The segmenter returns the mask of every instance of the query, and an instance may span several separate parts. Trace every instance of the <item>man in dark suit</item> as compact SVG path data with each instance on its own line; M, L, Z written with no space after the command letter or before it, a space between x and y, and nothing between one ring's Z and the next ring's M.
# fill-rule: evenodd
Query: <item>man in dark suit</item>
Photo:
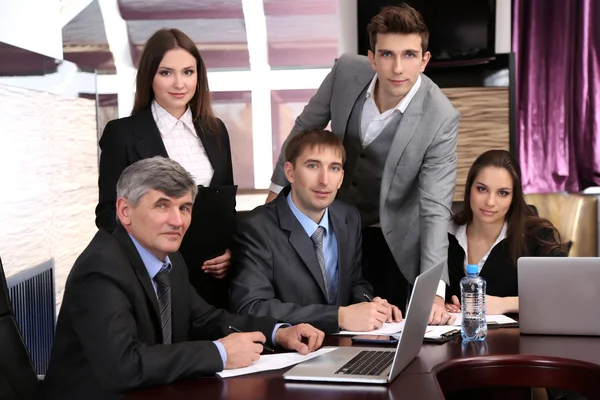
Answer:
M344 149L340 138L329 131L317 129L305 131L291 139L286 149L285 175L292 187L283 190L273 202L258 207L247 217L241 220L234 240L232 281L230 289L230 307L240 313L248 313L259 316L271 316L290 323L308 322L329 334L340 330L366 331L380 327L386 321L401 321L400 311L385 300L374 296L370 284L363 279L361 271L361 234L360 215L355 207L334 199L343 179Z
M117 216L120 222L112 235L103 230L99 231L77 260L69 276L59 317L50 362L44 383L45 399L122 399L127 392L144 387L171 383L177 380L213 374L224 369L243 367L258 359L264 342L307 353L321 346L324 334L309 325L283 326L274 319L234 315L210 306L189 285L184 261L177 251L191 220L191 209L197 189L192 176L176 162L167 158L155 157L140 161L126 168L117 184ZM229 333L230 325L245 333ZM306 345L298 339L303 337L309 339Z

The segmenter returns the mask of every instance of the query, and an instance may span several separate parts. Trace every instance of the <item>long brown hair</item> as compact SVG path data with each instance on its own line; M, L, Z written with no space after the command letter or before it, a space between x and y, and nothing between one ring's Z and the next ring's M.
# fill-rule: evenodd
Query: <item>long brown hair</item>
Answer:
M161 61L167 51L180 48L191 54L196 60L196 68L198 77L194 95L189 103L194 121L199 120L203 127L208 127L211 132L219 133L219 124L213 113L205 65L193 40L181 31L177 29L161 29L153 34L145 44L140 59L136 79L136 92L132 115L133 115L150 106L154 98L152 84Z
M513 183L513 194L511 204L505 218L507 222L507 241L510 257L515 266L519 257L529 255L528 241L533 243L539 247L540 251L539 255L550 256L565 252L565 248L556 229L549 220L540 217L526 204L523 193L520 167L517 161L507 150L489 150L480 155L475 161L469 170L465 186L463 209L453 217L453 221L459 225L470 224L474 218L470 202L470 195L473 183L481 170L487 167L493 167L505 169L511 176Z

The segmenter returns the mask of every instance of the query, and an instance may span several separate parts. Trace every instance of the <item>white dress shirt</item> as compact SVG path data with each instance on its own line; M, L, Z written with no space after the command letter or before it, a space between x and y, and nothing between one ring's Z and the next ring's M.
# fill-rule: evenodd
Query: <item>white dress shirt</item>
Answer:
M448 231L450 234L454 235L458 243L462 248L464 250L465 256L463 263L465 274L468 263L468 242L466 225L459 225L451 221ZM478 269L480 274L485 263L491 252L495 247L499 243L506 238L507 228L507 224L505 221L504 224L499 235L493 244L483 257L478 261ZM441 281L436 294L444 298L445 298L445 294L446 284L442 281Z
M169 157L183 166L194 178L196 185L209 186L214 174L214 169L199 138L194 125L191 111L189 107L180 119L177 119L155 101L153 101L151 108L152 114L159 131Z
M418 79L410 90L394 108L387 110L381 113L376 104L374 96L374 92L377 81L377 75L375 75L367 90L365 103L362 110L360 131L363 148L365 148L378 137L392 118L398 113L404 113L406 109L418 90L421 84L421 76L419 75Z

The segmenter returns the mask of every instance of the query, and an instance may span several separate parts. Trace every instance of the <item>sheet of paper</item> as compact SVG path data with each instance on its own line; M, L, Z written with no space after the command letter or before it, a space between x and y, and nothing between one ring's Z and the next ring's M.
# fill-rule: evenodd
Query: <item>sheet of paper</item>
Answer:
M506 324L517 323L517 321L511 318L504 315L486 315L486 319L488 323L492 322L496 323L500 325ZM458 313L450 313L455 316L456 316L456 319L454 323L455 326L460 326L462 321L462 314Z
M378 329L370 331L347 331L343 330L336 334L340 335L353 335L351 336L358 335L390 335L395 334L399 332L403 329L405 320L398 323L384 323L382 327Z
M222 378L226 378L254 373L271 370L275 370L294 365L334 350L339 347L324 347L307 355L302 355L296 352L276 354L262 355L259 360L255 362L250 366L242 368L226 370L216 373Z

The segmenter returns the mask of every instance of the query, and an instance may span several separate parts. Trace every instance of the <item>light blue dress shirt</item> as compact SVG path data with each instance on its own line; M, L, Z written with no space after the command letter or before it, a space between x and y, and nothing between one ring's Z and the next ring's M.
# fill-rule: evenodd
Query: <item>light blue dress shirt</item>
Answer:
M297 208L293 201L290 193L287 197L288 204L292 212L310 238L320 225L326 230L323 237L323 253L326 269L327 282L329 293L337 295L339 278L338 275L338 249L336 236L332 226L329 221L328 212L327 208L319 224L316 223Z
M129 235L141 258L151 279L151 281L156 295L157 293L157 285L154 278L158 272L162 269L164 264L167 264L166 268L169 273L171 271L172 267L169 257L167 256L164 263L140 244L133 236ZM218 341L213 341L219 352L223 363L223 368L225 368L227 357L227 353L222 343ZM288 327L291 325L279 323L275 327L272 334L272 343L276 345L275 338L276 331L281 327Z

